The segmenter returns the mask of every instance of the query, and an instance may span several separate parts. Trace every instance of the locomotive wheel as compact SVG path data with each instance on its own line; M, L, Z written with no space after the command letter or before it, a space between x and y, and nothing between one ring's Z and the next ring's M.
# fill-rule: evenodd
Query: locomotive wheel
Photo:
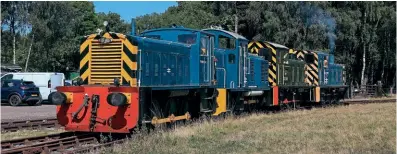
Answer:
M325 99L323 106L321 107L325 108L330 106L331 101L327 99L326 101Z
M253 113L253 112L257 111L258 105L259 107L258 103L248 104L250 103L244 105L247 105L245 106L245 110L249 113Z
M323 101L321 101L321 108L325 108L327 105L327 101L325 100Z
M150 117L152 120L155 116L157 119L161 119L166 117L164 111L161 107L158 101L154 99L153 99L151 103L151 105L149 109L150 111ZM165 129L167 125L163 123L164 124L158 124L152 125L154 124L149 124L149 126L148 127L153 129L156 128Z
M329 102L331 102L330 105L331 106L336 107L337 106L336 99L333 99Z
M281 105L280 103L280 111L285 112L289 111L291 109L290 105L286 103L282 103Z
M335 98L335 103L337 106L341 105L341 102L339 98L337 98L336 100Z
M227 113L232 115L234 114L238 114L238 112L236 112L236 100L232 97L229 95L227 103L227 109L229 112Z
M183 115L188 111L187 109L188 107L186 101L182 101L179 99L175 98L171 98L167 103L166 108L168 112L167 115L167 117L172 114L175 116L178 116ZM186 120L179 120L171 123L167 123L167 127L170 128L174 128L178 125L184 125L186 122Z

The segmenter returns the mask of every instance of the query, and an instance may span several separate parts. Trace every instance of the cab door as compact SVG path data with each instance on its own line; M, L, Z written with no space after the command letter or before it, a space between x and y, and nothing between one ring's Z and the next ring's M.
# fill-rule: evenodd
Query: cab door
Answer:
M200 61L199 70L200 70L199 74L200 74L199 78L200 80L200 84L207 84L210 82L212 73L211 70L212 65L211 64L211 56L212 51L211 47L210 38L208 35L202 34L202 35L200 39Z
M238 72L239 80L239 87L246 87L247 85L247 80L248 68L247 53L245 45L242 43L240 43L238 47L239 53L239 68Z

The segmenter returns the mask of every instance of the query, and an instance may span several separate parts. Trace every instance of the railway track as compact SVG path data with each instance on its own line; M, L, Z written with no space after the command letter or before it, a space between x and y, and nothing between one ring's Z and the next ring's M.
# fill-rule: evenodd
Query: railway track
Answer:
M50 118L48 119L29 120L16 121L4 122L1 123L1 132L9 132L16 131L22 129L36 129L49 128L60 127L56 118Z
M88 152L92 150L96 150L100 148L122 143L128 139L125 137L116 137L114 141L103 143L100 142L100 135L93 133L82 133L78 134L71 132L66 132L64 133L55 134L44 136L33 137L18 139L10 140L1 142L1 153L5 153L9 154L16 153L51 153L55 152L64 153L81 153ZM396 102L396 98L391 98L389 99L375 99L367 100L369 99L361 100L344 100L343 103L346 104L356 104L379 103Z
M396 98L387 98L383 99L356 99L344 100L343 103L346 104L361 104L376 103L383 103L396 102Z
M65 132L67 133L62 133L43 136L18 139L13 140L3 141L1 143L2 150L1 151L2 154L31 153L52 153L54 152L67 153L72 150L82 148L86 146L91 146L98 145L99 141L98 140L97 134L91 133L82 133L78 134L71 132Z

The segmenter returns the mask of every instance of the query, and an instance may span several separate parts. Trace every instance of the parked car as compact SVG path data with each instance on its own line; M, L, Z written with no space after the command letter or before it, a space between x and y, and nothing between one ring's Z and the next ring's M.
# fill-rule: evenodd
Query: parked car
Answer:
M26 103L31 106L37 105L41 103L42 100L39 89L32 81L14 80L2 80L1 95L1 99L2 101L6 101L12 106L17 106L21 104L22 103Z
M21 72L13 73L15 72L11 73L8 73L2 76L0 80L11 80L9 79L16 80L33 81L36 86L40 89L40 94L44 102L48 99L49 94L55 91L56 91L56 87L60 86L64 86L65 75L63 73L51 72Z

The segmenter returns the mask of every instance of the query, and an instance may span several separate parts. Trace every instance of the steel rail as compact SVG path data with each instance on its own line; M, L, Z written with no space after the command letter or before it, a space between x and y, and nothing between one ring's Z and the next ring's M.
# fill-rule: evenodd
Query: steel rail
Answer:
M1 141L1 149L3 150L11 148L24 146L26 145L30 145L35 143L42 142L59 139L65 137L74 135L74 133L72 132L63 132L65 133L60 133L47 135L41 136L31 137L16 139Z
M341 101L345 104L362 104L377 103L385 103L396 102L396 98L386 98L382 99L353 99Z
M65 152L71 148L75 148L80 147L83 145L92 144L98 144L98 141L94 133L76 134L72 132L67 132L65 133L55 134L51 135L36 137L19 139L15 140L6 141L2 142L2 149L1 153L13 154L14 153L51 153L55 151L61 152L61 153Z
M2 122L1 125L1 132L9 132L16 131L22 129L36 129L49 128L60 127L56 118L48 118L50 119L46 119L28 120L14 121L6 122Z

